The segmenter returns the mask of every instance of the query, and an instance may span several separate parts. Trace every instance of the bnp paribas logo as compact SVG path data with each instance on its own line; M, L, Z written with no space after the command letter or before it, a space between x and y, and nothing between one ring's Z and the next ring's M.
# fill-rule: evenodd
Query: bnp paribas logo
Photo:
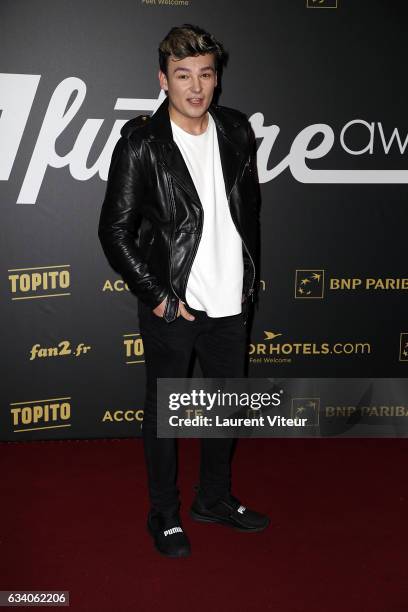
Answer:
M338 8L338 1L340 0L306 0L306 8Z
M399 361L403 361L408 362L408 332L402 332L400 335L400 346L399 357Z
M315 426L319 424L320 398L312 398L292 398L291 409L291 418L307 418L306 426Z
M314 298L323 299L324 295L324 270L296 270L295 281L295 299Z

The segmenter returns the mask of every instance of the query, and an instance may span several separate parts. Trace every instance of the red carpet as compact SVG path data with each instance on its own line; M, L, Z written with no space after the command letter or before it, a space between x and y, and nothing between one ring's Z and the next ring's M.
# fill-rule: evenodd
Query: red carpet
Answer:
M408 547L407 476L407 442L402 439L313 439L239 440L234 460L234 494L250 507L269 513L273 524L261 534L244 534L220 526L194 523L187 514L198 472L199 440L180 440L180 486L182 494L182 518L192 544L193 555L185 559L166 559L155 552L145 526L147 508L142 440L113 440L7 443L0 444L2 461L1 544L0 590L70 590L70 610L104 612L151 611L172 609L202 611L273 610L277 612L406 612L408 608L407 564Z

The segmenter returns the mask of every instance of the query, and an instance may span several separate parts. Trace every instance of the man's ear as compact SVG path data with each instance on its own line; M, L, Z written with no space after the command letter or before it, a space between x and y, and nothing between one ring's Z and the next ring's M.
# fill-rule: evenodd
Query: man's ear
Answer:
M158 72L158 76L161 88L166 91L167 91L168 87L168 84L166 76L160 69Z

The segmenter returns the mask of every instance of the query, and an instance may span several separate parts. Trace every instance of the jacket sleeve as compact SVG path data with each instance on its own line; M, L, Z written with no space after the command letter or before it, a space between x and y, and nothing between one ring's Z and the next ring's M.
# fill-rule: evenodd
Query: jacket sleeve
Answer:
M136 235L141 215L140 210L145 191L145 182L141 162L130 141L127 137L121 136L115 146L112 155L108 176L105 195L101 210L98 229L98 236L107 259L114 270L120 275L134 294L153 309L162 302L168 293L167 288L161 285L156 276L151 273L140 249L136 243Z

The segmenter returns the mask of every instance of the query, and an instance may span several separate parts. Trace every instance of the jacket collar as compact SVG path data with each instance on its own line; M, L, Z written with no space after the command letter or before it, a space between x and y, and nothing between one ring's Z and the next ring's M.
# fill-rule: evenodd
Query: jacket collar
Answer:
M170 121L168 97L166 97L153 115L146 126L148 134L147 139L151 142L156 142L160 145L161 153L161 160L166 169L197 204L201 205L199 197L192 179L179 148L173 138ZM227 197L228 198L239 175L243 164L246 160L246 153L243 147L242 140L238 136L238 129L243 123L238 121L227 113L222 111L222 108L212 102L208 109L216 125L221 162Z

